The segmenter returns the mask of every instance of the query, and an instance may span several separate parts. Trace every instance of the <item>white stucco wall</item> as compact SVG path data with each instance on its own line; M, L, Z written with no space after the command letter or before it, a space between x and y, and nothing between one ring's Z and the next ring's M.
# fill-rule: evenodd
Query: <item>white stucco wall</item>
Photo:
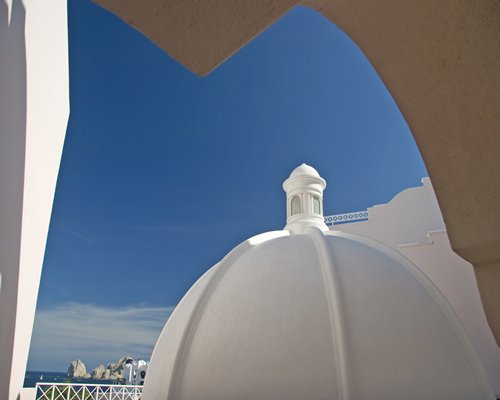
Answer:
M379 240L393 247L403 244L427 242L427 232L445 229L445 225L429 178L422 178L422 187L406 189L396 195L389 203L375 206L368 208L368 221L336 225L330 229L360 234Z
M0 352L2 359L0 366L0 399L13 400L19 396L23 383L29 348L45 246L56 183L69 112L68 40L67 31L67 6L65 0L0 0L0 220Z
M429 178L423 178L423 186L404 190L393 198L389 203L368 208L368 221L343 224L333 226L329 229L359 234L375 239L397 249L414 263L429 277L445 296L459 317L469 336L476 350L496 395L500 396L500 349L496 344L491 330L488 325L482 305L472 265L455 253L451 248L437 201Z

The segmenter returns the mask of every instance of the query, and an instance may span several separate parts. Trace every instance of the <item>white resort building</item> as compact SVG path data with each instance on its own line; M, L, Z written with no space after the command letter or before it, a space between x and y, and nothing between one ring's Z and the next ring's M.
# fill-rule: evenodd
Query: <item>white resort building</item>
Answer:
M149 365L149 361L142 360L128 359L124 364L123 373L123 377L125 385L143 385Z
M303 164L294 170L283 185L287 195L287 224L283 230L264 233L251 238L239 245L195 283L171 315L155 347L143 394L143 400L168 399L293 399L495 399L482 359L492 368L498 366L499 354L492 355L487 353L495 350L492 335L481 312L472 274L448 249L446 237L429 181L424 179L424 187L403 192L388 205L368 210L367 221L351 225L352 232L328 229L323 216L323 193L326 183L312 167ZM421 215L405 218L397 213L408 213L408 207L413 201L424 207L431 206ZM447 285L440 277L447 268L460 269L453 284ZM462 308L457 294L465 296L474 309ZM478 356L474 343L469 337L475 335L482 357ZM387 215L390 221L383 230L380 226ZM443 292L431 281L432 277L443 287ZM420 223L406 227L416 217ZM429 250L436 262L429 262ZM457 313L462 313L465 321L461 322ZM412 258L424 267L411 262ZM436 249L431 241L437 240Z

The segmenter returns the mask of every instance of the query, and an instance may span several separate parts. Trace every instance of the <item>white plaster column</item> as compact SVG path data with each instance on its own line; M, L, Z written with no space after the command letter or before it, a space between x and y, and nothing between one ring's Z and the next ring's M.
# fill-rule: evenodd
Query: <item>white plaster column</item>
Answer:
M67 5L65 0L0 0L0 352L2 359L0 366L0 399L13 400L19 398L23 383L30 343L44 253L53 200L69 112L68 38L67 29Z

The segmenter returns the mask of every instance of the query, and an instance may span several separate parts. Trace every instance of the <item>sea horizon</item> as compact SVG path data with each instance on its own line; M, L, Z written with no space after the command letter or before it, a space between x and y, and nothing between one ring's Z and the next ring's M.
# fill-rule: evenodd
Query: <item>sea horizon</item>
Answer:
M110 380L96 379L88 378L90 379L78 378L71 378L67 376L67 372L47 371L42 371L26 370L25 377L23 387L35 387L37 383L66 383L95 384L102 384L107 385L115 384L118 382L115 380Z

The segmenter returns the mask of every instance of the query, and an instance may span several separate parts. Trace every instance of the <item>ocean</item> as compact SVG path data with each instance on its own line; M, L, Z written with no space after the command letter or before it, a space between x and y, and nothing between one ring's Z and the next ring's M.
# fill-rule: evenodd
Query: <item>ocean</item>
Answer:
M23 387L35 387L37 382L50 383L73 383L96 384L100 384L104 385L109 384L115 384L118 382L111 380L82 379L80 378L68 378L66 372L35 371L26 371L24 383Z

